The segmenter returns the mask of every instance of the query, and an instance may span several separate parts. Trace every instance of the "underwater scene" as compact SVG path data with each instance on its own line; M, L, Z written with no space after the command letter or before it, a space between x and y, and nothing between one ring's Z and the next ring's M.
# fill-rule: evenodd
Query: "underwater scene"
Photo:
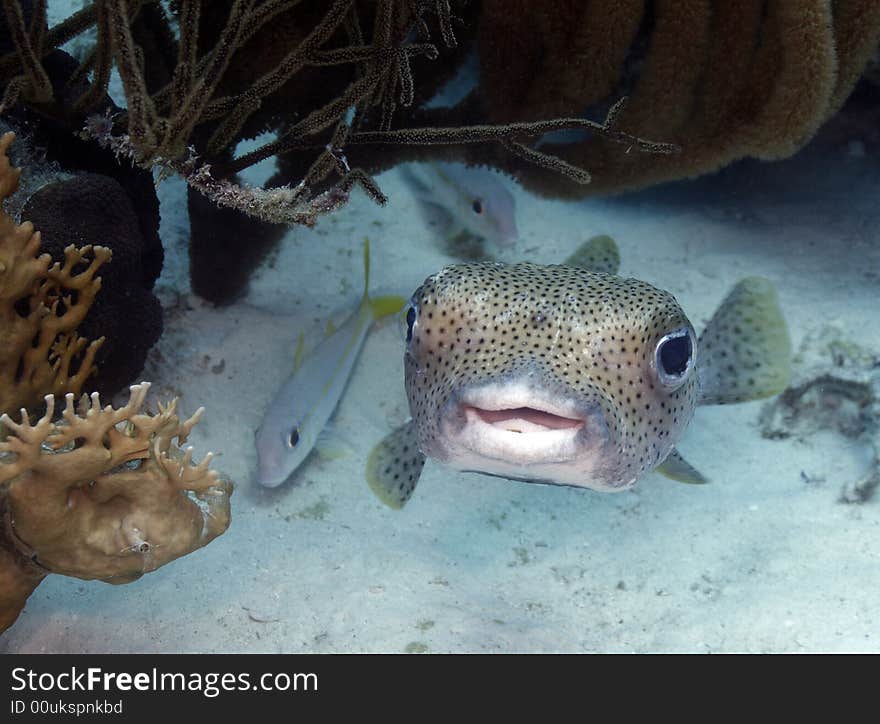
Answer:
M0 10L0 653L230 652L803 652L880 651L880 0L677 4L654 1L549 2L544 0L7 0Z

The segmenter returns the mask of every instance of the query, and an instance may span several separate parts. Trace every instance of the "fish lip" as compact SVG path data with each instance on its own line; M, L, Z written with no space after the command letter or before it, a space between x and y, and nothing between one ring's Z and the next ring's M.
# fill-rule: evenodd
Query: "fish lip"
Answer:
M478 416L485 417L484 413L493 413L502 411L529 410L561 420L585 422L594 411L594 405L585 406L569 399L542 386L518 381L505 382L466 389L458 395L454 401L459 407L461 412L467 414L467 410L473 410Z
M260 486L267 488L275 488L280 486L288 480L292 473L285 474L268 470L258 464L258 469L255 479Z
M535 465L572 462L587 449L602 444L607 427L597 403L566 399L564 393L527 380L509 380L462 390L448 400L440 420L441 431L447 442L446 451L453 457L465 456L518 465Z
M586 421L581 417L570 417L552 412L540 406L532 405L513 408L509 407L502 407L484 408L460 403L460 410L471 423L478 420L482 423L490 425L500 430L517 434L538 434L560 430L578 430L583 427Z

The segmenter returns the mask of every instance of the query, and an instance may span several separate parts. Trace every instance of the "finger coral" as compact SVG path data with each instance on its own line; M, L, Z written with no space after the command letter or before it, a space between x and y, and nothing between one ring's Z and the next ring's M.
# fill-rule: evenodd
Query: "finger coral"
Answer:
M53 263L50 255L40 252L40 233L27 221L18 224L0 208L0 411L35 407L45 394L78 393L93 370L94 357L102 340L88 341L75 332L88 311L100 287L97 269L111 257L110 250L100 246L68 247L64 250L64 261ZM0 137L0 200L8 198L17 189L20 170L12 167L6 152L15 135L8 133Z
M184 422L176 414L176 400L152 415L141 411L150 383L132 386L128 404L121 408L101 407L98 393L81 397L78 406L68 392L60 421L54 422L55 397L46 396L46 414L31 425L24 410L18 423L5 413L0 420L10 434L0 444L0 499L4 511L0 536L7 543L5 560L0 555L0 579L10 578L16 591L25 590L39 575L15 565L9 556L16 555L45 574L51 572L116 584L127 583L205 545L224 532L229 525L232 482L210 468L211 454L194 464L192 448L180 449L203 412L202 408Z

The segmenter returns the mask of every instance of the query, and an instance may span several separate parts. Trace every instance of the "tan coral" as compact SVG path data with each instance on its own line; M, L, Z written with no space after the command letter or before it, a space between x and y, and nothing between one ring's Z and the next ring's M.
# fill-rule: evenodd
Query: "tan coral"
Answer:
M0 539L0 633L13 624L22 610L29 596L45 577L47 573L34 564L28 561L18 552L11 548L8 542Z
M5 487L6 511L3 523L7 537L21 553L47 571L123 584L201 547L225 531L229 523L232 483L210 468L211 453L196 465L192 460L192 448L179 448L203 413L202 408L184 422L177 417L175 401L151 415L140 412L150 383L132 386L129 403L120 409L101 407L98 395L84 396L77 407L70 393L60 422L53 422L54 397L46 396L46 414L33 425L24 417L18 424L5 414L0 419L11 433L0 445L0 488Z
M0 412L38 405L45 394L79 393L85 381L94 370L93 359L102 339L89 343L74 331L85 317L100 287L100 278L96 276L98 268L112 257L110 250L99 246L69 247L65 249L65 261L53 263L49 254L40 254L40 233L27 221L18 224L0 208ZM8 198L18 187L20 170L11 165L6 152L16 136L7 132L0 139L0 200ZM83 264L87 265L80 271L74 271Z
M658 0L654 3L610 0L540 2L536 0L486 0L483 5L480 40L481 88L492 122L533 120L561 113L579 115L589 108L600 109L622 94L631 97L619 120L619 129L634 136L658 139L680 146L680 153L647 157L625 152L602 137L541 145L541 150L592 171L593 183L579 186L539 170L526 169L516 175L530 189L547 194L573 196L621 191L710 172L744 156L770 160L788 157L802 147L847 98L880 42L880 3L871 0L743 0L733 3L712 3L707 0Z
M101 407L98 395L82 396L78 406L73 402L91 371L100 340L89 343L75 333L100 289L99 267L111 257L104 247L67 247L63 263L53 263L49 255L40 253L40 235L29 222L18 223L0 210L0 412L21 408L19 423L3 413L0 420L0 632L13 623L38 583L50 572L123 584L201 547L223 533L229 525L232 483L210 469L211 455L194 465L191 449L180 449L204 410L181 422L174 401L154 415L140 412L150 384L132 385L129 403L121 408ZM6 153L15 136L7 134L0 138L0 199L8 198L17 188L20 171L12 167ZM66 404L60 420L55 421L55 396L66 393ZM27 411L43 401L46 413L32 424Z

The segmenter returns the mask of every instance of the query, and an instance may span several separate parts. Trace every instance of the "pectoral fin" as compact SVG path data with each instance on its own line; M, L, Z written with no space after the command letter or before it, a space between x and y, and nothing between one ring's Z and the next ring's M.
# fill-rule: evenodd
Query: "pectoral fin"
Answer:
M411 496L418 481L426 458L418 449L415 425L410 421L391 433L374 448L368 459L366 471L367 482L372 490L381 501L393 509L401 509Z
M699 338L697 361L700 384L701 404L723 404L758 399L779 393L787 386L790 378L791 342L775 289L767 279L750 277L739 282L722 303Z
M673 449L664 462L655 468L657 472L673 480L688 484L705 484L709 482L703 475L692 466L673 448Z
M590 271L611 274L618 274L620 262L619 250L613 238L607 235L598 235L585 242L563 262L567 265L581 267Z
M347 457L352 451L351 446L334 430L328 427L322 430L319 434L315 444L315 451L322 460L331 461Z

